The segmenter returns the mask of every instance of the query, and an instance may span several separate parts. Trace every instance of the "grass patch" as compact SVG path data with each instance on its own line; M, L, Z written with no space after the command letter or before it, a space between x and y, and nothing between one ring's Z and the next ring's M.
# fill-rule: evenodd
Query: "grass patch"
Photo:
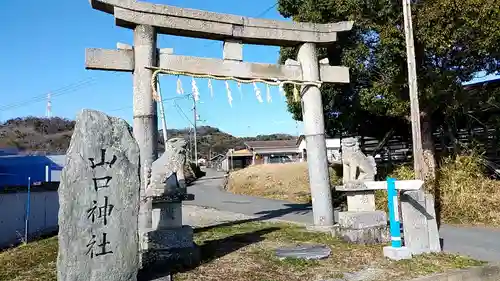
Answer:
M281 223L270 223L254 222L231 226L217 227L195 233L196 241L201 248L203 261L201 265L194 269L176 274L176 280L232 280L236 281L251 280L272 280L276 281L313 280L340 278L347 274L360 271L368 267L377 270L377 277L373 280L406 280L419 276L455 269L473 266L482 265L482 262L455 255L441 254L429 254L419 256L409 261L402 261L396 262L385 259L382 254L382 245L372 245L368 246L349 244L327 234L309 232L298 226ZM333 251L328 259L311 261L289 258L281 260L275 257L274 250L278 247L305 243L320 243L328 245Z
M16 247L2 252L0 252L0 280L25 281L23 280L36 281L56 280L56 265L58 242L56 237L52 237Z
M308 232L298 226L281 223L271 223L253 222L230 226L215 227L195 230L195 240L201 251L202 262L198 267L184 271L175 274L175 280L229 280L233 281L254 280L292 281L297 280L315 280L339 278L349 273L357 272L367 267L377 269L377 280L407 280L418 276L473 266L482 265L482 262L455 255L441 254L433 254L418 256L411 260L394 262L384 258L382 254L382 245L367 246L348 244L326 234ZM10 280L51 281L56 279L57 237L53 237L8 250L0 253L0 280ZM306 243L326 243L332 250L331 257L317 261L308 261L296 259L279 259L274 256L274 250L278 247Z
M309 180L307 163L287 163L285 164L271 164L255 165L230 173L227 186L228 191L238 194L242 194L262 197L266 198L284 200L297 203L309 203L311 199L309 187ZM339 184L341 179L337 176L334 170L330 168L330 180L333 186Z

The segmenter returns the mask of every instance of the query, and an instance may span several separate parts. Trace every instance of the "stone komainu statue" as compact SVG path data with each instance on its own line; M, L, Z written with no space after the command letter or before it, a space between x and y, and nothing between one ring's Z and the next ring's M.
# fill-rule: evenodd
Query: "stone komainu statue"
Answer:
M147 183L146 194L149 196L159 196L179 192L185 192L186 185L185 181L184 168L186 161L186 141L182 138L171 138L165 144L165 152L162 156L152 163L151 169L147 171L146 179ZM171 177L175 175L175 179Z
M371 156L367 156L361 152L357 138L344 138L341 142L342 154L343 176L343 183L356 180L367 181L373 180L377 172L375 159ZM357 173L359 169L359 177Z

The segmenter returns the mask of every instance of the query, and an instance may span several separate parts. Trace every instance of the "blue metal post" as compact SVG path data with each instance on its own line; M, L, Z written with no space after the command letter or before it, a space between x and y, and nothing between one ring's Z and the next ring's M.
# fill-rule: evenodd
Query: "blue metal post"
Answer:
M26 212L25 227L25 243L29 242L28 241L28 228L29 224L30 208L30 195L31 183L31 179L32 178L28 177L28 181L27 200Z
M45 182L51 182L51 169L50 165L46 165L45 168Z
M402 245L400 229L399 211L397 193L395 185L396 180L393 178L387 178L388 203L389 216L390 226L391 242L391 246L395 248L400 248Z

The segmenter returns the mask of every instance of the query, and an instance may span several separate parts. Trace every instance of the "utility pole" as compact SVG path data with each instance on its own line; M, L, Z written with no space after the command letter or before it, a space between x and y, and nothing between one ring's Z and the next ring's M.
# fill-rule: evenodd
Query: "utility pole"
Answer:
M402 0L403 6L404 24L406 44L407 53L408 75L408 80L410 104L411 115L412 135L415 178L423 180L423 155L421 134L420 115L418 96L418 90L416 69L415 54L412 23L411 8L411 0Z
M192 162L192 158L193 154L192 145L191 130L191 127L188 132L189 146L189 161Z
M208 158L206 162L209 163L210 167L212 163L211 164L212 152L211 147L209 147L209 149Z
M156 84L157 89L157 93L159 98L158 104L160 112L160 116L162 123L162 131L164 143L164 144L166 148L166 143L168 138L167 131L166 120L161 92L160 81L158 76L157 81L157 86Z
M194 121L193 125L194 129L194 150L195 156L194 154L195 160L195 164L198 165L197 145L197 118L198 120L196 105L196 100L194 96L195 95L191 95L193 99L193 105Z

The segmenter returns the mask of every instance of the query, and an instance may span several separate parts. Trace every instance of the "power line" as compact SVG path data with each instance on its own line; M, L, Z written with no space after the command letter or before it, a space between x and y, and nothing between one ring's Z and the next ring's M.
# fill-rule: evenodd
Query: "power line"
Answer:
M99 79L94 76L92 77L88 77L84 79L80 80L54 90L49 91L43 94L37 95L23 101L16 102L0 107L0 111L5 111L14 109L22 107L31 104L43 101L46 101L47 94L50 93L52 98L55 97L70 94L80 90L89 86L95 83ZM118 76L122 75L124 73L112 72Z
M275 8L278 4L278 2L277 2L272 5L264 10L262 12L255 16L257 18L262 16L269 12L271 9ZM214 40L204 45L202 48L204 48L216 43L220 41L216 40L218 41Z
M189 118L184 112L178 104L174 101L174 106L175 106L177 111L192 125L194 126L193 122L191 122L191 120Z
M27 100L13 103L6 105L0 107L0 111L5 111L14 109L22 107L31 104L43 101L46 101L47 94L50 93L51 97L55 97L70 94L87 87L95 82L98 79L94 76L92 77L88 77L57 89L45 92L45 93L35 96L34 96ZM272 5L254 17L260 17L264 15L272 9L277 6L277 2ZM219 41L214 41L202 46L206 47ZM123 72L112 71L119 76L123 74ZM111 111L121 110L126 108L116 109Z
M16 102L0 107L0 110L7 110L12 109L36 102L45 101L47 93L43 93L45 94L38 95L23 101L20 101ZM80 81L72 84L58 89L54 91L48 91L53 94L51 95L54 96L59 96L71 91L75 90L92 83L92 80L82 80Z
M269 7L258 15L254 17L260 17L264 15L272 9L276 7L278 3L277 1L276 3Z
M162 99L162 103L164 101L178 100L185 99L189 98L189 95L182 95L184 96L179 96L167 98ZM133 105L128 105L130 106L119 107L121 108L116 108L111 110L107 110L107 112L113 112L122 110L127 109L133 108Z

